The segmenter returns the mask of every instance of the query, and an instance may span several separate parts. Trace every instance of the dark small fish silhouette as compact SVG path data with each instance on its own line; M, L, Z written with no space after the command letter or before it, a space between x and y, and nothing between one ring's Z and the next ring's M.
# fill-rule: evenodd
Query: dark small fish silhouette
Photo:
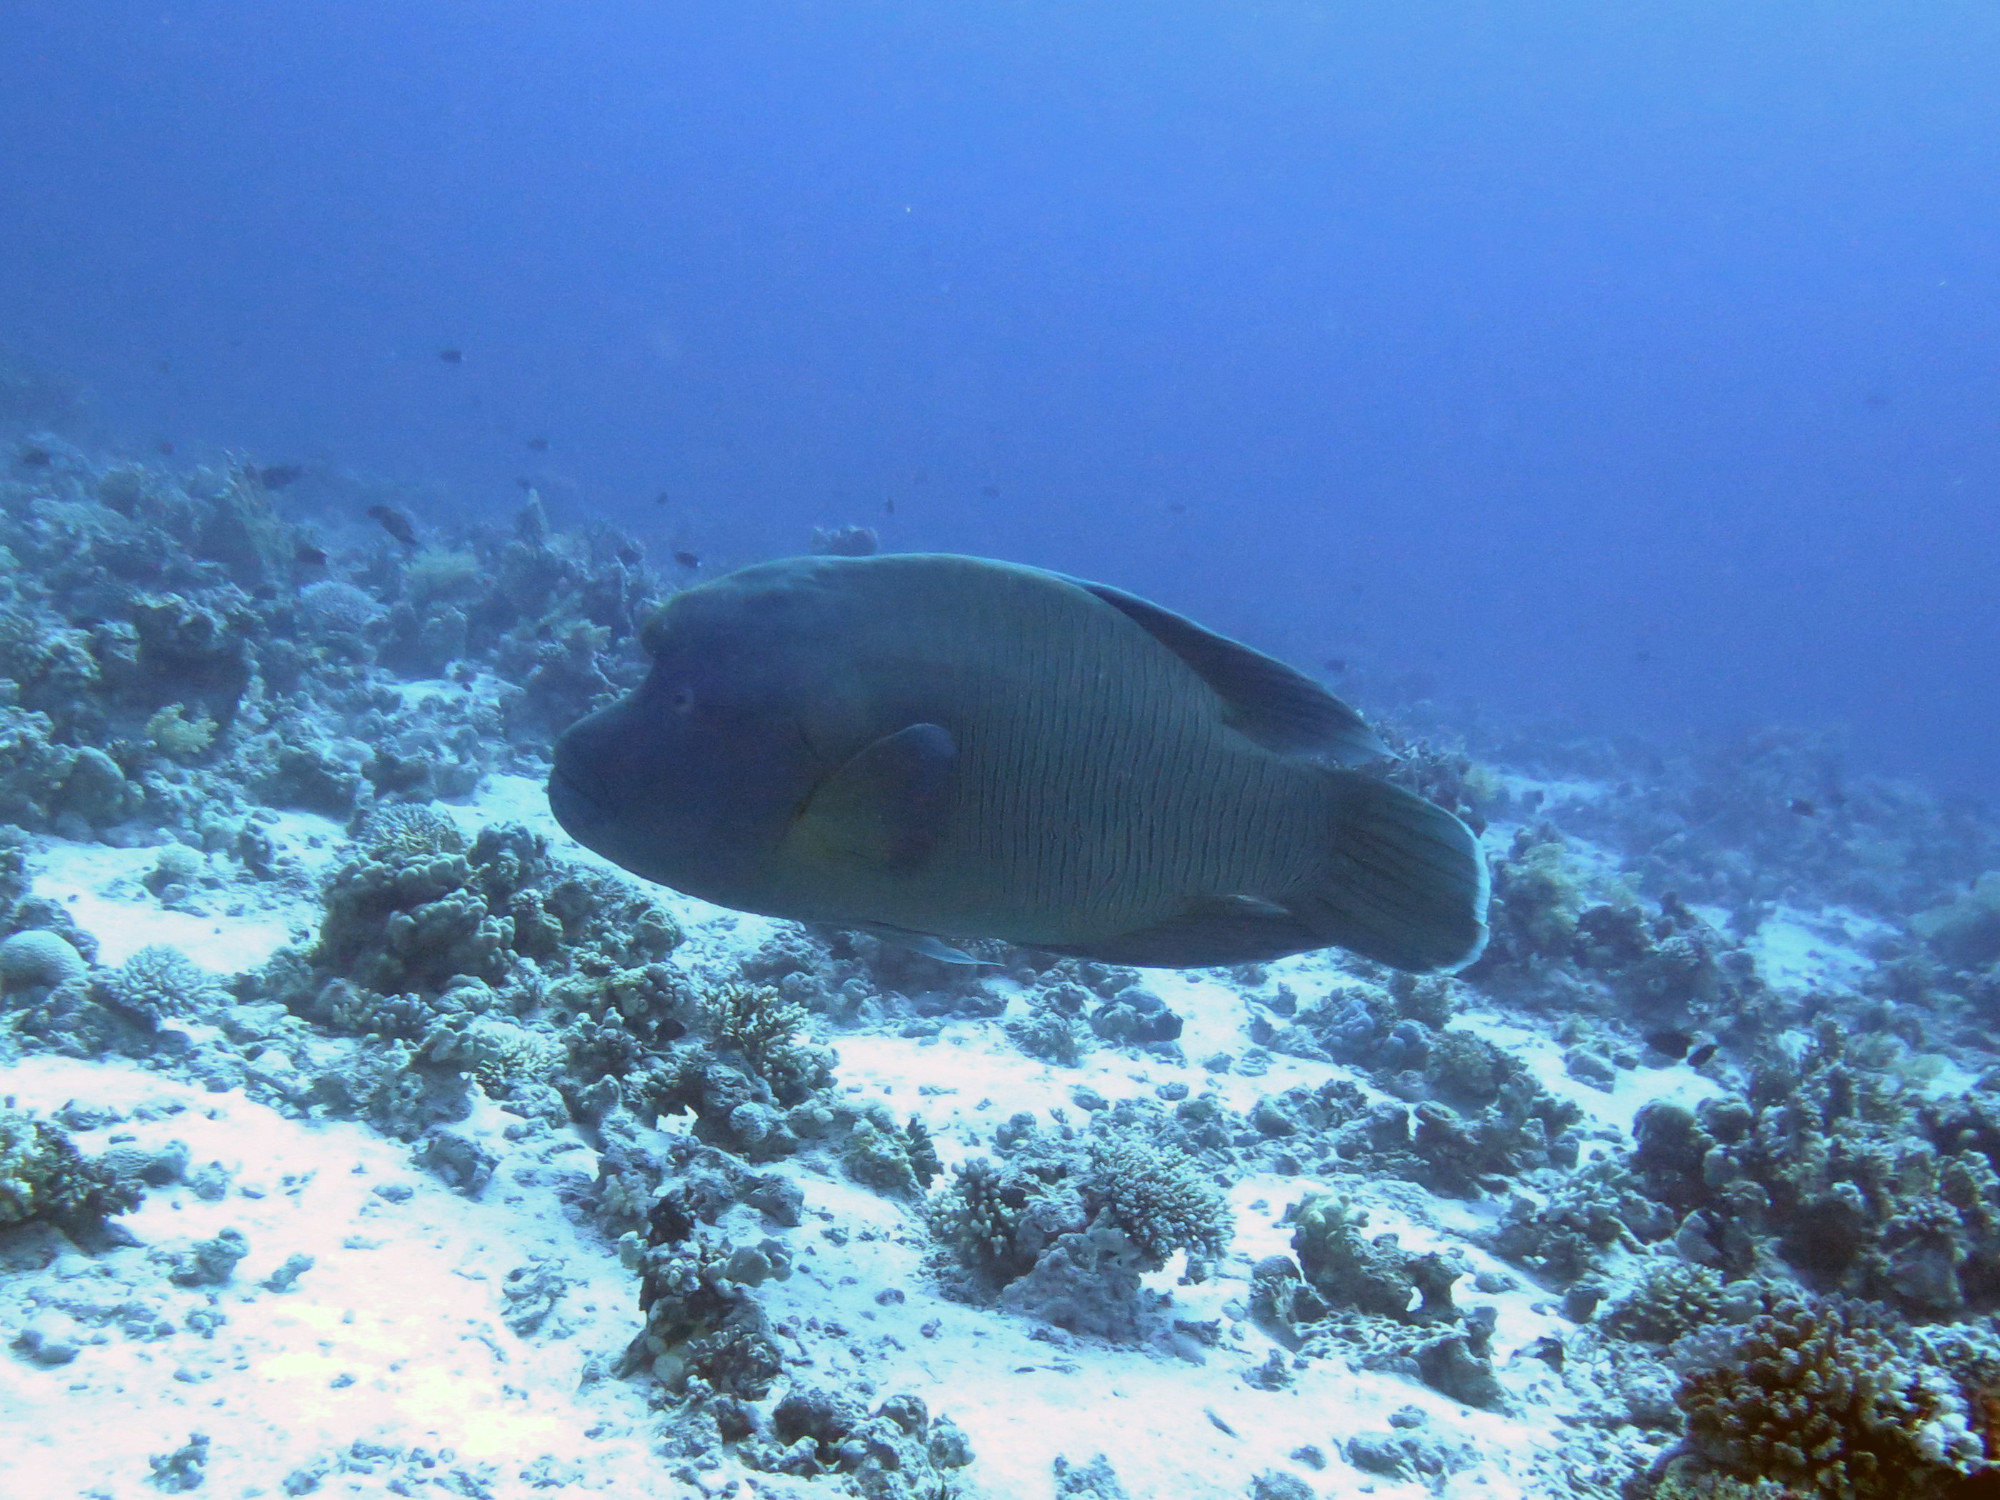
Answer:
M698 555L691 551L683 549L677 549L672 554L674 561L680 566L687 569L695 569L700 567L701 560Z
M173 441L163 439L155 442L155 451L165 456L172 456L175 452L175 445Z
M663 506L670 503L671 498L670 493L666 490L662 489L655 494L653 501L655 505Z
M1001 492L999 487L991 484L980 486L980 494L986 498L995 499L1000 498Z
M1337 674L1345 672L1348 668L1348 663L1344 658L1330 657L1323 661L1322 666L1328 672Z
M16 463L22 467L31 468L49 467L52 462L52 453L46 446L33 443L24 443L16 450Z
M295 561L302 566L311 567L324 567L328 561L328 554L324 549L309 543L299 543L295 550Z
M379 524L391 537L404 546L414 548L418 543L413 521L407 513L384 504L377 504L367 508L365 514Z
M1717 1043L1707 1042L1695 1047L1686 1055L1686 1062L1690 1067L1699 1068L1711 1060L1719 1049Z
M1634 651L1634 660L1642 665L1654 661L1654 653L1650 648L1640 647Z
M893 516L896 512L894 498L885 498L883 505L884 514Z
M526 476L516 476L515 482L518 488L524 491L534 490L536 481Z
M1793 797L1787 801L1787 809L1794 814L1803 817L1816 817L1819 810L1817 804L1808 799L1800 797Z
M260 468L255 471L256 477L260 485L267 490L282 489L303 476L306 471L303 466L290 464L280 464Z
M529 450L537 452L546 452L550 446L548 437L543 436L534 436L525 440L525 445Z
M1183 515L1187 513L1188 507L1184 502L1174 501L1168 503L1167 508L1170 514Z
M1669 1029L1649 1032L1644 1035L1643 1040L1656 1050L1672 1058L1679 1059L1686 1057L1694 1039L1685 1031Z
M464 355L462 349L455 346L449 346L439 350L437 356L440 361L448 364L457 365L463 363Z

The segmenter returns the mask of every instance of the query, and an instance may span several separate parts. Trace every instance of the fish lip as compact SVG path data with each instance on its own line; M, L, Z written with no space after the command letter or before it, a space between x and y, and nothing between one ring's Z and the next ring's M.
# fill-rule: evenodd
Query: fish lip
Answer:
M593 787L559 756L551 770L547 790L550 809L557 823L577 841L587 843L585 833L593 827L602 825L609 814L608 809Z

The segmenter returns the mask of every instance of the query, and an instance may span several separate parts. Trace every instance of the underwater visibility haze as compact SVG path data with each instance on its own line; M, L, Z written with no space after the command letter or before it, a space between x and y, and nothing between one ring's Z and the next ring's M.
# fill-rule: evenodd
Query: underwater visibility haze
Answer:
M1776 1500L1955 1500L2000 1493L2000 1001L2000 11L1974 3L919 3L915 0L12 3L0 8L0 1495L537 1495L814 1500Z

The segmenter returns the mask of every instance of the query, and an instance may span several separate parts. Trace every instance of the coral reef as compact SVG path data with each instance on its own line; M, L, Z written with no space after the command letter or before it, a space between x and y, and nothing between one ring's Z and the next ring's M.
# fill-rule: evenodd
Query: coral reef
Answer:
M977 1488L963 1432L907 1394L894 1366L951 1315L1011 1324L1064 1361L1171 1355L1244 1396L1354 1377L1547 1425L1574 1495L1944 1497L1989 1492L2000 1441L2000 1082L2000 836L1987 813L1848 770L1831 739L1775 729L1678 749L1464 728L1419 705L1381 733L1400 758L1386 773L1489 831L1493 941L1466 973L1415 978L1333 953L1174 978L983 943L959 966L862 934L722 918L563 858L528 827L482 816L544 774L552 735L645 670L638 625L665 591L629 537L557 527L535 491L501 522L465 523L393 486L333 474L287 489L286 470L237 456L167 471L24 430L0 479L0 828L0 1050L122 1060L289 1115L364 1120L464 1215L506 1211L530 1191L581 1237L561 1253L524 1250L494 1272L494 1336L565 1338L593 1312L572 1268L615 1245L639 1291L624 1373L646 1375L649 1449L692 1494L748 1485L913 1500ZM253 1203L255 1168L123 1139L87 1161L68 1137L108 1120L78 1106L47 1120L0 1110L0 1223L19 1262L68 1255L63 1283L94 1284L114 1219L152 1188L205 1215ZM340 1250L262 1262L214 1216L141 1260L191 1338L212 1338L237 1298L312 1298ZM1307 1478L1247 1459L1230 1485L1261 1500L1309 1497L1332 1453L1373 1480L1444 1491L1485 1452L1409 1405L1294 1451ZM30 869L85 855L125 871L108 890L182 936L247 915L300 935L252 973L211 972L209 948L119 945L110 965L67 903L35 894ZM10 1337L25 1371L87 1368L95 1328L173 1324L140 1296L94 1311L72 1287ZM428 1483L425 1450L358 1443L296 1468L287 1489L386 1465L391 1485ZM155 1487L193 1489L232 1460L227 1438L154 1457ZM857 1317L825 1308L900 1252L907 1293L884 1287ZM1055 1464L1060 1495L1122 1495L1110 1461ZM968 1079L1009 1060L1046 1112L1001 1119L1021 1101ZM1234 1233L1265 1213L1290 1253L1231 1256ZM1517 1486L1562 1494L1554 1469L1517 1454ZM854 1080L835 1086L836 1049L860 1032ZM814 545L862 551L865 528L840 528ZM440 1467L470 1494L492 1477Z

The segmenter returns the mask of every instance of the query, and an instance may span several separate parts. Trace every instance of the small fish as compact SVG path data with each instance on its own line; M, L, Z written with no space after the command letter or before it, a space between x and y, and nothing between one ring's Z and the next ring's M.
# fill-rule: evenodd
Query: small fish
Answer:
M295 550L295 562L304 567L324 567L328 561L328 553L322 548L309 543L299 543Z
M1642 1040L1657 1051L1677 1060L1685 1057L1693 1043L1693 1038L1685 1031L1670 1029L1646 1033Z
M462 349L455 346L448 346L439 350L437 356L440 361L453 365L458 365L463 362L464 356Z
M31 469L51 466L53 454L46 446L33 443L24 443L16 451L16 464Z
M1686 1063L1693 1068L1700 1068L1710 1061L1716 1054L1719 1049L1718 1044L1713 1042L1706 1042L1695 1047L1686 1054Z
M303 466L291 464L282 464L262 467L254 471L258 482L265 490L277 490L286 487L304 475L306 471Z
M892 516L896 514L896 508L894 498L886 498L883 502L883 510L885 515Z
M984 498L995 499L1000 498L1001 490L997 485L989 485L980 486L980 493Z
M544 452L548 450L550 445L548 437L542 436L533 436L525 440L525 445L529 450L537 452Z
M418 542L413 521L407 513L383 503L367 507L365 514L379 524L391 537L404 546L414 548Z
M518 488L524 491L532 491L536 486L536 480L525 476L516 476L514 482Z
M1183 515L1187 513L1188 507L1184 502L1174 501L1168 503L1167 508L1170 514Z
M1787 801L1787 810L1796 815L1809 818L1818 816L1819 809L1816 803L1803 797L1793 797Z
M154 445L156 451L164 456L173 456L176 450L174 441L163 439L157 441Z
M1358 713L1301 672L1127 592L1047 572L968 556L797 557L747 568L678 592L642 628L651 673L633 694L575 723L559 738L548 788L552 810L571 837L646 879L740 910L891 936L901 943L995 938L1107 963L1182 968L1257 961L1336 945L1411 972L1465 966L1484 948L1489 884L1476 837L1445 808L1351 767L1379 758L1385 747Z
M1330 657L1323 660L1322 665L1323 669L1329 673L1338 674L1347 672L1349 664L1346 659L1335 657Z
M662 489L657 492L653 499L653 503L657 506L664 506L670 503L671 499L670 493L666 490Z
M1634 650L1634 661L1640 664L1646 664L1654 661L1654 653L1650 648L1640 647Z
M683 549L677 549L672 553L673 559L679 566L688 569L696 569L700 567L701 559L696 553Z

